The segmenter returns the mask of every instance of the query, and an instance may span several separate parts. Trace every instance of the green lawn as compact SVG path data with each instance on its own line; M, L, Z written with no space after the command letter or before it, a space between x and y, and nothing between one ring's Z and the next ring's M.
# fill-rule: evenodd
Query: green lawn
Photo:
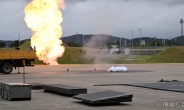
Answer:
M168 48L165 50L161 52L156 55L155 55L149 59L148 58L147 63L184 63L184 47L182 46L175 46Z
M65 52L63 56L63 57L58 58L58 63L61 64L84 64L103 63L108 63L127 64L132 64L151 63L184 63L184 47L182 46L178 46L170 47L154 56L148 55L119 55L121 54L111 55L101 54L98 52L92 52L92 54L86 54L86 51L81 47L68 47L68 46L64 44L65 46ZM30 45L30 41L27 41L21 45L20 48L21 49L28 49L28 48ZM43 64L43 62L37 59L35 62L35 64Z

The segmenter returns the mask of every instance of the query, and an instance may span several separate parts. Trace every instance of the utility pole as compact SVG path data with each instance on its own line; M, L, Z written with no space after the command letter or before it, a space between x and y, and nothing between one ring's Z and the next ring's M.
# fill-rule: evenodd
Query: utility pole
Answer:
M126 45L126 37L125 39L125 47Z
M19 45L18 48L20 45L20 32L19 35Z
M83 46L84 44L84 36L86 35L83 35Z
M156 53L156 47L157 43L155 43L155 55Z
M94 44L94 34L93 36L93 46Z
M18 48L20 45L20 32L19 35L19 45ZM18 69L18 73L20 73L19 70L19 66Z
M78 42L78 31L77 33L77 44Z
M163 32L163 44L165 47L165 36Z
M181 27L181 44L182 46L182 42L183 30L183 23L184 23L183 19L180 19Z
M141 29L139 29L140 31L140 46L141 44Z
M121 46L121 36L120 38L120 48Z
M132 33L132 50L133 48L133 31L131 31Z

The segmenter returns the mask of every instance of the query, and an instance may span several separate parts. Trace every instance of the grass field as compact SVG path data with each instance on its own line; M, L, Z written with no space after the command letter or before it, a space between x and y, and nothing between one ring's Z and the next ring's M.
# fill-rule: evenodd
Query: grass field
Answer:
M161 52L156 55L155 55L149 59L148 58L147 63L184 63L184 47L182 46L175 46L168 48L165 50Z
M184 63L184 47L182 46L176 46L170 47L163 51L153 56L151 55L122 55L118 54L112 55L102 54L92 50L94 49L88 50L92 53L87 53L86 49L84 49L81 47L68 47L68 46L64 44L65 48L65 52L63 56L59 58L58 59L58 63L61 64L84 64L103 63L108 63L127 64L133 64L152 63ZM27 41L21 45L20 48L21 49L29 49L30 43L30 41ZM36 59L37 60L33 63L36 64L43 64L43 62Z
M21 49L29 49L31 43L29 42L31 41L27 41L25 42L21 45L18 47Z
M85 55L85 50L84 52L83 48L79 47L65 47L65 51L63 57L58 58L59 65L60 64L84 64L91 63L93 62L93 58L86 58Z

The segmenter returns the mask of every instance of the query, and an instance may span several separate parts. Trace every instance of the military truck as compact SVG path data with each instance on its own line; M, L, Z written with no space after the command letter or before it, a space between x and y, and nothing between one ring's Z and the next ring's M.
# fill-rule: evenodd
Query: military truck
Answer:
M5 74L9 74L13 71L13 67L15 69L18 67L33 66L35 66L30 63L33 61L35 61L36 57L37 59L36 55L36 51L31 48L28 50L20 50L19 48L15 48L15 50L3 49L0 50L0 72Z

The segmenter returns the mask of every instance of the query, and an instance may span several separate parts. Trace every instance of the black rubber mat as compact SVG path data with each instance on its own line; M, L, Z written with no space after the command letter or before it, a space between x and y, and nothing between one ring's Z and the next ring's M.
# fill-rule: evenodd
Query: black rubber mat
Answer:
M128 102L132 102L132 99L133 95L119 92L111 91L104 91L100 92L92 93L84 94L80 94L73 97L73 98L84 101L85 102L92 104L100 104L109 103L113 103Z
M43 89L43 84L39 83L26 83L31 85L31 89L38 90L39 89Z
M60 93L71 95L75 95L87 93L87 89L85 88L70 86L66 85L54 84L49 84L47 85L43 85L43 87L44 91L48 91Z
M184 92L184 82L160 82L158 83L142 83L128 84L124 84L122 85L131 86L138 87L147 88L159 90L173 91L176 92Z

